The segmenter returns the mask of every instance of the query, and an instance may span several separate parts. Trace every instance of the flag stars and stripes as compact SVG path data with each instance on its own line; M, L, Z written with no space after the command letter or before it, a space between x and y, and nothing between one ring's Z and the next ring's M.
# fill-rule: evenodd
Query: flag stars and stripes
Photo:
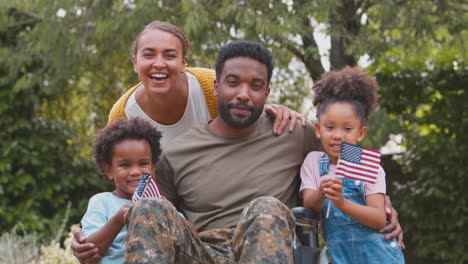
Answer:
M161 197L161 192L160 194L159 188L156 182L153 177L149 174L145 173L140 180L138 185L132 197L132 202L134 203L138 201L139 199L147 197Z
M376 183L379 171L380 157L380 152L376 150L351 144L347 143L342 143L341 148L340 160L339 160L336 172L336 175L345 177L351 179L362 181L373 184Z

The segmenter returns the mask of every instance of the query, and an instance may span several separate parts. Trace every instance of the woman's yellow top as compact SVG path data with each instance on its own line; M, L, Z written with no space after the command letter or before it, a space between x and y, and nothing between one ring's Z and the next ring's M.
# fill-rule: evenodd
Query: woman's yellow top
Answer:
M203 68L186 68L186 71L194 75L200 84L202 88L207 105L208 109L211 119L214 119L217 115L217 103L216 98L213 93L214 87L214 81L216 77L214 70ZM110 111L108 119L108 123L112 122L115 118L126 118L124 110L127 102L131 94L135 92L137 88L141 85L141 82L136 85L124 93L114 104Z

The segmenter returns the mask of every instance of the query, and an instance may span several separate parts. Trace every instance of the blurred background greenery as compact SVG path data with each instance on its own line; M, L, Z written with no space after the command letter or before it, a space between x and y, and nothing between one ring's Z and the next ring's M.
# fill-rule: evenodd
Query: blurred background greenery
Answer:
M0 0L0 234L12 232L16 224L21 223L24 231L37 233L39 238L50 237L62 224L68 202L72 205L66 225L78 223L92 194L112 187L93 168L90 148L94 132L106 124L108 112L113 102L127 89L138 81L130 60L129 46L143 26L154 20L168 21L180 27L191 38L193 49L187 65L212 68L218 48L232 39L245 39L260 41L273 51L276 64L270 102L283 104L306 114L313 120L310 88L323 72L359 63L379 81L380 105L372 118L371 131L364 144L377 149L387 144L390 138L398 138L398 149L384 156L388 188L405 233L407 263L467 263L468 253L465 249L468 212L466 204L467 194L463 168L468 150L468 96L467 33L468 3L463 0L251 0L236 1L216 0L114 0Z

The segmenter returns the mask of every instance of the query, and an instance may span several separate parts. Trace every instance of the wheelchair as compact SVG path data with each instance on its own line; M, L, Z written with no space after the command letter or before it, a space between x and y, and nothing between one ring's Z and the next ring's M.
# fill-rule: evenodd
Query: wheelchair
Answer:
M296 219L296 232L293 246L294 250L294 264L325 264L332 263L328 258L326 245L323 249L318 247L318 227L320 223L320 217L311 210L301 207L293 207L292 211Z

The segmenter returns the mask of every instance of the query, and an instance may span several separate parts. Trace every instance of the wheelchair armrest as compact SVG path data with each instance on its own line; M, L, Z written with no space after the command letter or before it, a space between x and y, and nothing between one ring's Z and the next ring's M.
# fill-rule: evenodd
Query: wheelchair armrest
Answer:
M310 228L315 226L320 219L320 216L311 210L303 207L295 207L291 209L296 219L296 225Z

